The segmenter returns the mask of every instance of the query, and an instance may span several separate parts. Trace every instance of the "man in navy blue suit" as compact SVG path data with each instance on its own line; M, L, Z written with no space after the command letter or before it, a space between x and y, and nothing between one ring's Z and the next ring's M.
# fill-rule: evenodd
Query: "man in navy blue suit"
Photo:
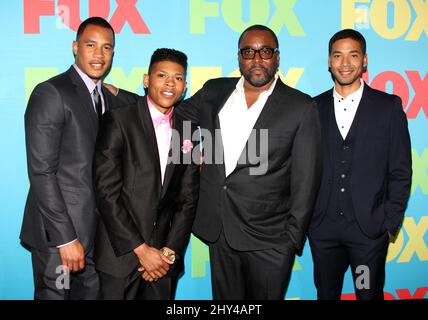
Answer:
M357 299L383 299L383 290L385 279L385 266L389 240L397 234L402 223L410 191L412 174L410 141L406 116L403 111L401 99L397 96L372 89L360 78L367 65L366 41L360 33L354 30L348 29L337 32L329 41L329 69L334 81L334 88L327 91L316 97L320 119L323 143L323 176L319 193L309 230L309 238L314 264L314 275L319 299L340 299L345 271L351 266ZM356 281L364 274L368 281Z

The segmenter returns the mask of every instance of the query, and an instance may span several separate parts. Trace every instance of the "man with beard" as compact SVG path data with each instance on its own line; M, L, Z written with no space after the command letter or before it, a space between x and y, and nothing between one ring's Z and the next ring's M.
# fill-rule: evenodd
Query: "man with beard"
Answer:
M309 96L287 86L279 78L277 73L280 57L277 38L273 31L263 25L255 25L246 29L239 38L238 60L242 77L209 80L193 97L185 101L176 109L176 113L200 126L204 141L204 161L201 171L200 192L193 232L209 245L213 299L283 299L289 281L295 254L301 255L304 243L306 230L318 189L321 171L320 128L316 106ZM215 143L211 149L210 140Z
M334 88L323 93L315 98L318 104L322 131L324 156L323 167L323 178L309 230L309 238L314 264L314 275L319 299L340 299L345 272L350 265L354 280L357 299L369 300L374 299L383 299L383 289L385 278L385 266L389 239L396 235L403 220L404 213L410 192L412 171L410 141L406 118L400 97L372 89L360 77L367 66L366 41L360 33L350 28L337 32L330 40L328 64L330 72L334 80ZM357 281L360 275L366 281Z

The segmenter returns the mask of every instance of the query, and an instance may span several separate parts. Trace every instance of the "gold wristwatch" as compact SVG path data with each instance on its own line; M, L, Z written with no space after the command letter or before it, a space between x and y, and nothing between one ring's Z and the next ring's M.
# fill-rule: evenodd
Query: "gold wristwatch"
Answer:
M169 260L172 262L175 262L176 257L175 253L171 252L164 248L160 249L161 253Z

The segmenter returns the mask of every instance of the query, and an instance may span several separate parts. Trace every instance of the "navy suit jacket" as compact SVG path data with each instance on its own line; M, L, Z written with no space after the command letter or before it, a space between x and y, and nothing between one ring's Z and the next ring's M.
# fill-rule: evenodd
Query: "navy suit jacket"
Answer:
M363 232L370 238L376 238L388 231L392 234L396 234L402 223L410 192L412 175L411 148L406 116L403 111L401 99L397 96L385 93L371 88L365 84L361 101L354 121L359 121L357 128L350 181L352 201L356 219ZM332 152L330 144L332 134L330 125L331 113L334 113L333 88L314 98L318 105L322 132L324 156L322 181L310 227L310 231L319 226L326 213L330 196L333 176L332 159Z

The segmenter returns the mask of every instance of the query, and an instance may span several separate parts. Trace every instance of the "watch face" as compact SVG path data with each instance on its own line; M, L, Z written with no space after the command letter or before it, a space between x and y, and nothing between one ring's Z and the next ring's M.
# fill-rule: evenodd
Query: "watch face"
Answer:
M168 258L170 261L175 262L175 258L176 258L174 253L169 253L166 249L162 249L161 252L164 256Z

